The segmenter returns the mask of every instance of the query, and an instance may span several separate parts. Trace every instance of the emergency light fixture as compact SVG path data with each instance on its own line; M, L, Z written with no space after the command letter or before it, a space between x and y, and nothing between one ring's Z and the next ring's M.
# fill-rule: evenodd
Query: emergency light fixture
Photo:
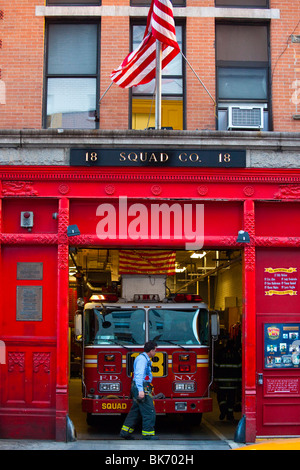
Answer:
M69 226L68 226L67 230L67 234L69 237L72 236L80 235L80 232L77 225L71 225Z
M250 237L248 233L249 232L246 232L242 230L241 229L238 233L238 237L236 241L239 243L250 243Z
M201 253L194 252L190 257L191 258L195 258L200 259L206 256L206 252L205 251Z
M175 267L175 272L177 273L181 273L185 271L186 271L186 267L181 268L179 267Z

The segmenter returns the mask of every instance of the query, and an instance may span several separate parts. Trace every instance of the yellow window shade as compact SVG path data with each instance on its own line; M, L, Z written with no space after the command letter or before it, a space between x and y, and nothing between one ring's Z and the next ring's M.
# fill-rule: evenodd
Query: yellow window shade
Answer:
M151 99L132 99L132 129L144 129L148 126L149 127L155 127L155 102ZM183 130L183 104L182 100L162 100L162 127L171 127L177 130ZM150 110L151 110L150 120L149 118ZM152 104L152 110L151 107L151 102Z

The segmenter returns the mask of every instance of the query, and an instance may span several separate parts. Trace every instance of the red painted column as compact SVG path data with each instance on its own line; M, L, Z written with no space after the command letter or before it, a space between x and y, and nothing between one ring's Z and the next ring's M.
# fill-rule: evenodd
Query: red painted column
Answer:
M68 264L69 248L67 232L67 228L69 224L69 200L63 197L59 202L58 225L58 294L57 317L57 364L56 399L56 441L66 441L66 431L68 408L68 317Z
M2 334L2 324L3 318L0 312L0 406L1 406L3 390L3 378L2 374L3 370L3 365L6 361L6 350L5 343L3 346L1 334ZM2 306L3 286L4 285L2 281L2 245L0 240L0 306L3 311ZM0 198L0 235L2 232L2 198ZM0 195L2 192L2 183L0 180ZM3 349L4 346L4 351Z
M244 230L248 232L250 236L250 244L245 244L244 251L244 304L243 327L243 394L244 398L243 407L243 413L246 418L246 442L255 442L256 434L256 319L255 296L255 244L254 240L255 234L255 208L253 199L244 201Z

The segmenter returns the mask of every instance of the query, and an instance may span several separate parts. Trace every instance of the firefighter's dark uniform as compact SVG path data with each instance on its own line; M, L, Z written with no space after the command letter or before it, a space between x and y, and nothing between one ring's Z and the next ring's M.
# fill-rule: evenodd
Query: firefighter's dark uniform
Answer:
M233 415L234 406L237 398L237 394L241 383L241 373L242 367L240 354L236 350L232 341L228 341L227 345L220 350L216 357L214 365L215 382L217 386L217 398L220 410L220 419L223 420L226 416L228 420L233 420L234 416Z
M125 439L132 438L132 434L136 425L142 417L142 439L157 439L154 428L156 417L152 394L152 388L151 383L152 379L151 364L151 360L145 352L136 357L134 364L134 377L132 383L131 390L133 399L133 403L129 413L126 418L122 427L120 435ZM138 399L139 391L144 391L145 395L144 399Z

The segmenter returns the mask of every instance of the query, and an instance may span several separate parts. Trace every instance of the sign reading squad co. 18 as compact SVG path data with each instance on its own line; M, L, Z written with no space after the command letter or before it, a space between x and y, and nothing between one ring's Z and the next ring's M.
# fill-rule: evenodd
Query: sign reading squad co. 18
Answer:
M94 148L87 148L83 149L78 148L70 150L70 166L116 166L120 167L125 166L151 167L155 166L164 167L232 167L242 168L246 167L246 150L214 149L175 149L160 150L154 149L116 149Z

